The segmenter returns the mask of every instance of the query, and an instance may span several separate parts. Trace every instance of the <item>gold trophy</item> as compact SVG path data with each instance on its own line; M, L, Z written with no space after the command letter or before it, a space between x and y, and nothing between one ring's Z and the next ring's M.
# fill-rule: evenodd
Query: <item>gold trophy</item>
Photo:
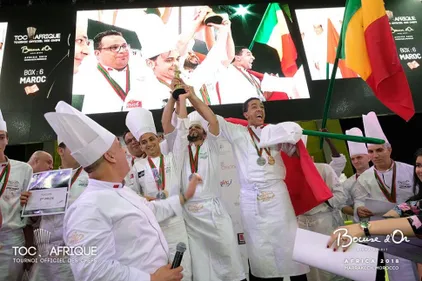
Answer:
M211 23L219 25L222 24L223 20L223 17L221 15L217 14L212 11L206 15L204 20L204 24L207 25Z
M183 83L179 79L178 83L175 84L172 91L172 95L175 100L178 100L180 95L186 93ZM181 72L177 66L176 65L175 74L175 78L180 79L180 76Z

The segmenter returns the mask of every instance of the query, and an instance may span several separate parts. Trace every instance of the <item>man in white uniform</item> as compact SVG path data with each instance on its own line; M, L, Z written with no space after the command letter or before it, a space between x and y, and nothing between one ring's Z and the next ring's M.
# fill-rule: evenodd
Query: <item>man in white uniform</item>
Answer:
M222 117L218 117L221 134L231 143L237 166L241 186L240 197L240 206L242 221L245 233L245 239L252 275L261 278L279 278L290 277L291 281L302 280L307 280L305 274L309 271L309 267L292 260L295 237L298 224L289 194L284 180L285 176L285 167L280 154L280 148L291 156L295 150L295 145L300 139L302 135L302 128L296 124L291 122L281 123L276 126L285 127L288 133L282 138L287 142L264 149L258 149L261 132L264 124L265 114L264 106L258 98L251 98L244 103L243 109L244 115L248 121L249 127L228 123Z
M52 170L53 168L53 159L51 154L47 152L43 151L35 151L31 156L28 162L28 163L32 168L33 169L33 173L37 173Z
M333 194L333 197L326 202L319 205L304 214L298 216L298 221L299 227L305 229L322 234L329 235L338 227L344 224L344 222L340 213L340 207L345 205L346 199L346 195L336 173L331 165L323 163L314 163L317 169L322 178ZM329 281L336 277L336 275L326 271L312 267L308 275L308 279L314 281ZM307 136L303 136L302 139L306 146Z
M7 125L0 110L0 208L2 216L2 225L0 229L0 280L21 281L24 263L14 262L13 258L25 258L17 253L12 247L20 247L24 246L26 242L30 243L24 236L24 229L26 225L26 219L21 218L20 194L27 189L32 177L32 167L26 163L10 159L4 154L5 149L8 143Z
M88 184L88 175L76 160L72 157L71 152L64 143L59 138L57 152L59 154L61 161L60 169L72 169L72 176L68 199L69 201L68 206L70 206L79 196L85 189ZM36 263L32 268L30 279L32 281L42 281L46 280L55 281L73 281L74 277L69 264L67 263L55 263L45 262L43 263ZM51 234L47 247L44 246L47 252L41 254L43 255L51 253L52 248L65 245L63 239L63 224L64 214L57 215L49 215L41 217L40 230L47 231ZM24 192L21 196L21 205L25 205L29 199L31 192ZM63 262L66 260L66 256L47 256L53 258L63 258ZM37 245L40 250L40 245Z
M404 202L414 195L413 188L413 180L414 166L392 160L391 157L392 148L385 135L374 112L370 112L362 116L364 127L366 137L371 137L385 140L385 144L381 145L372 144L368 144L368 153L374 165L359 176L355 187L359 196L355 199L354 212L356 221L363 218L369 218L374 215L369 209L365 207L365 199L370 198L377 200L399 204ZM415 264L410 261L384 253L385 259L398 258L400 262L399 265L400 269L388 271L390 281L416 281L414 273L416 269Z
M143 150L148 156L144 159L135 162L132 172L134 176L131 187L136 193L141 194L148 200L157 200L166 199L170 196L177 195L184 191L181 189L179 157L181 156L176 156L179 152L170 153L166 155L161 152L159 138L158 138L153 117L151 112L142 108L136 108L129 111L126 118L126 125L135 137L140 143ZM176 252L177 245L180 241L186 244L186 248L181 265L184 267L184 281L192 281L191 257L186 228L183 216L175 216L160 222L160 226L169 246L170 260L173 260ZM178 132L173 132L174 135Z
M130 91L140 89L136 86L140 83L141 76L136 68L130 68L129 59L130 55L129 53L130 47L120 32L109 30L97 34L94 39L94 53L97 58L98 62L94 69L90 70L85 81L85 93L72 92L75 95L84 95L84 99L81 111L87 114L122 111L124 102L126 97Z
M231 219L221 200L219 158L220 148L218 140L220 135L219 123L212 110L197 97L190 88L187 93L179 97L180 108L177 128L179 140L174 142L173 151L178 153L181 157L179 162L182 168L182 187L188 182L192 174L198 173L203 178L203 184L199 185L197 191L191 201L184 206L184 215L191 248L193 275L193 280L204 281L245 280L246 276ZM168 117L176 101L171 97L163 115L163 127L167 137L173 134L175 130ZM187 116L186 103L185 98L188 98L196 111Z
M245 47L237 47L235 51L235 57L233 62L227 68L223 76L218 82L218 91L220 95L222 104L242 103L247 99L253 97L259 98L262 101L266 101L264 93L261 89L261 85L259 79L247 71L252 70L252 65L255 58L250 50Z
M79 281L136 280L181 280L183 276L181 272L183 268L170 269L168 247L167 243L159 226L157 220L161 221L177 214L181 214L181 204L193 196L196 186L200 178L195 176L189 184L186 194L176 195L164 200L150 202L139 196L129 188L125 188L121 183L129 170L124 151L116 137L91 119L64 102L59 102L56 109L65 108L59 112L74 112L68 113L52 112L45 114L45 118L70 150L72 155L81 165L89 175L88 185L86 189L66 212L64 220L63 238L66 245L72 247L82 247L84 251L84 257L78 256L78 262L72 262L71 266L75 279Z
M354 217L353 210L355 199L357 197L355 185L359 176L369 168L369 164L370 160L367 149L366 144L362 143L347 141L348 145L351 162L356 171L354 175L348 178L343 184L343 189L346 194L347 198L346 205L341 208L342 212L350 216ZM359 136L363 136L362 131L357 127L345 131L346 135ZM359 221L355 221L356 224Z

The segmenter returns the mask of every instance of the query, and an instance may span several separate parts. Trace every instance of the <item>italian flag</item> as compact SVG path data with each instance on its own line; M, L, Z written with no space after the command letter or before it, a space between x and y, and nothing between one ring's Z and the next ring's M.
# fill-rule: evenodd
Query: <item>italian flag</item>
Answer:
M281 67L284 76L292 78L297 71L297 66L296 62L297 56L297 52L293 41L290 34L284 14L278 3L269 4L252 42L250 49L253 47L254 42L264 44L276 50L280 59Z
M345 14L343 22L342 39L342 51L341 58L345 60L346 66L358 74L370 87L373 91L375 95L385 106L405 120L409 121L415 113L414 105L411 92L406 76L399 60L394 40L384 5L384 0L348 0L346 6Z

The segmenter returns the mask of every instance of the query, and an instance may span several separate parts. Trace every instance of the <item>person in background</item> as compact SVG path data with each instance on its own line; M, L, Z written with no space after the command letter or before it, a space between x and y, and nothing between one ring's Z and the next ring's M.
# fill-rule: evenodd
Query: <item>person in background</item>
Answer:
M181 151L176 150L172 153L164 155L161 151L159 142L153 117L151 112L142 108L136 108L129 111L126 117L126 125L134 136L139 140L141 147L147 154L146 158L136 162L131 170L134 175L134 179L130 188L148 200L163 200L173 196L184 192L181 187L180 172L181 167L179 163L180 159L178 155ZM174 259L177 249L177 244L181 242L185 243L186 248L181 265L184 269L183 274L183 281L192 281L192 273L190 245L183 216L175 216L160 222L160 226L169 246L170 260ZM173 132L174 136L178 132Z
M298 224L300 228L323 234L330 235L338 227L344 224L343 220L340 213L340 207L344 205L346 201L346 195L340 182L339 179L331 165L324 163L315 163L315 165L322 178L333 194L333 197L324 203L320 204L304 214L298 216ZM333 273L312 267L310 271L307 275L309 280L316 281L329 281L336 277ZM307 136L302 136L302 140L306 147L307 140Z
M85 57L89 55L89 43L87 33L87 27L84 27L80 25L76 27L75 42L74 64L73 72L75 76L79 71L79 68L83 61Z
M33 233L31 227L26 227L26 219L20 217L22 209L19 201L21 193L27 189L32 177L32 169L30 165L26 163L10 159L5 154L5 150L9 140L7 126L0 109L0 210L2 221L0 232L0 280L21 281L24 270L24 263L14 262L14 258L18 258L23 259L24 257L15 252L12 247L33 246Z
M188 182L191 175L197 173L201 175L203 182L198 188L192 200L185 205L183 211L189 238L192 258L193 280L200 281L218 281L231 280L236 281L245 280L246 276L231 219L221 200L221 195L219 159L220 149L218 140L220 136L219 122L210 108L195 95L193 87L186 87L186 93L179 97L179 109L177 129L171 124L170 116L176 102L171 96L163 113L162 124L166 135L171 134L176 130L179 140L174 142L173 151L177 151L180 158L182 187ZM196 110L188 116L186 106L187 98Z
M33 171L33 173L36 173L48 171L53 169L53 158L51 154L47 152L43 151L35 151L31 156L28 162L28 164L32 167Z
M59 137L57 152L61 160L61 165L58 169L72 169L71 185L69 189L68 206L70 206L79 196L85 189L88 184L88 175L77 161L73 158L69 149ZM69 263L38 262L32 267L29 281L42 281L46 280L53 281L73 281L74 277ZM52 248L64 245L63 236L63 226L64 214L60 214L56 215L47 215L41 217L40 230L47 231L50 235L49 243L45 247L46 252L40 254L45 255L51 253ZM20 200L22 206L26 205L31 195L31 192L22 192ZM66 261L67 255L61 255L59 256L45 256L43 257L56 258L63 258L63 261ZM41 248L37 245L39 250Z
M122 183L129 170L124 151L115 135L105 129L88 117L64 102L59 102L56 107L56 111L45 114L47 121L53 129L63 140L72 152L73 156L89 175L88 187L68 209L65 214L63 236L65 244L70 247L81 247L85 249L83 256L78 256L84 261L70 263L75 280L105 281L124 280L133 281L146 280L159 281L182 280L182 267L172 269L169 260L168 246L158 223L176 214L181 214L181 205L191 198L195 192L196 186L201 180L196 174L189 183L189 187L184 194L171 196L166 200L161 200L150 202L139 196L129 188L125 188ZM148 243L138 243L141 241L148 241Z
M350 216L354 217L354 206L355 198L357 197L355 185L359 176L364 172L370 168L369 165L370 160L367 148L365 144L363 143L352 142L348 141L349 154L351 159L351 162L356 172L353 176L349 177L344 183L343 181L343 187L346 194L347 198L346 204L341 209L343 213ZM359 136L363 136L362 131L357 127L345 131L346 135Z
M255 277L262 278L279 278L290 277L291 281L307 280L306 275L309 271L309 266L293 261L293 252L294 242L298 225L297 220L287 187L284 181L285 177L285 167L279 151L284 150L290 157L295 151L295 145L300 139L303 129L295 123L287 122L278 124L274 127L284 129L285 135L279 136L284 142L264 149L258 149L262 130L264 126L265 114L264 104L256 96L245 101L243 105L243 114L249 123L248 127L229 123L223 118L217 115L221 134L232 146L241 185L240 198L240 211L245 234L246 246L250 263L251 274Z
M368 169L360 175L355 186L356 194L354 208L355 221L361 220L361 225L365 227L368 219L374 215L371 210L365 206L365 199L370 198L377 200L399 204L405 202L411 197L415 195L414 187L414 166L395 161L391 158L392 148L381 127L375 112L370 112L366 115L363 115L363 122L366 137L371 137L384 140L385 144L368 144L368 153L374 166ZM416 264L408 260L390 255L387 253L381 253L386 259L399 258L400 266L399 270L392 270L388 271L389 281L415 281Z

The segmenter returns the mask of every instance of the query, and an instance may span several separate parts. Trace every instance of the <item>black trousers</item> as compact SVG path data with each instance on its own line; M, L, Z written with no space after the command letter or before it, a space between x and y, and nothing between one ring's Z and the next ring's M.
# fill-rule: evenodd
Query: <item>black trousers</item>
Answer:
M259 278L252 275L250 268L249 269L249 280L252 281L283 281L284 278ZM308 281L307 278L306 274L302 275L294 276L290 276L290 280L293 281Z

